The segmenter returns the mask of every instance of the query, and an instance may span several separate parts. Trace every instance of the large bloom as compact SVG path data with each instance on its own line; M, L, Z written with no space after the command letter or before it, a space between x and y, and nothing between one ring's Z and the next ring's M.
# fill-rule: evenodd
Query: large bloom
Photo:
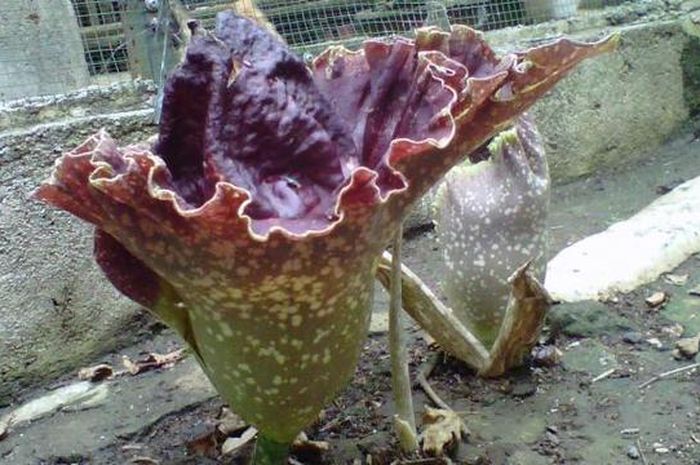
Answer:
M289 442L352 375L368 324L377 259L410 205L454 164L508 124L581 60L611 48L613 40L588 45L564 41L498 59L476 31L458 26L449 33L428 29L419 31L415 41L401 38L368 41L359 53L333 47L316 59L311 70L282 44L249 21L227 12L219 15L215 33L194 37L183 64L171 75L166 86L159 140L151 147L143 145L120 147L103 130L58 160L52 177L38 190L38 197L96 225L95 257L115 286L174 326L193 348L205 372L232 408L276 442Z

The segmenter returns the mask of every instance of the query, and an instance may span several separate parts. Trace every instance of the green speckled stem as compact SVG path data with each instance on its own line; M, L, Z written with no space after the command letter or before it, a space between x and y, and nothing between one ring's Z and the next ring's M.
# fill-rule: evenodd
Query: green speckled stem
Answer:
M286 465L290 449L290 444L286 443L280 443L270 439L263 435L259 434L256 442L251 465Z
M418 447L410 378L408 366L407 341L402 321L403 306L402 301L401 262L402 227L400 224L395 233L392 253L389 322L389 338L392 372L392 384L395 406L395 423L396 432L402 450L407 453L413 453Z

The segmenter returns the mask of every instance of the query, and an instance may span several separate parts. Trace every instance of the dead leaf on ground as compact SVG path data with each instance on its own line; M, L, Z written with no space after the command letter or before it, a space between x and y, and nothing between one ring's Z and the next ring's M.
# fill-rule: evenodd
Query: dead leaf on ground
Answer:
M230 454L238 450L254 439L257 434L256 428L250 426L238 437L230 437L225 440L221 448L221 454L226 455Z
M310 440L304 432L301 432L292 444L291 449L292 453L304 463L322 463L323 454L330 450L330 446L328 442L324 441L320 441Z
M219 432L225 436L229 436L234 435L244 429L248 424L239 416L227 407L222 407L217 419L217 428Z
M657 291L645 299L645 302L652 308L656 308L663 304L668 300L668 296L665 292L661 291Z
M185 349L183 348L164 354L150 353L145 357L136 361L132 361L129 357L125 356L122 357L122 362L124 366L131 375L136 375L153 369L167 367L173 365L185 357Z
M463 436L467 434L467 430L458 414L451 410L437 409L426 406L423 416L424 430L421 436L422 440L422 449L424 453L435 456L443 455L446 451L456 446Z
M189 436L185 443L185 446L189 455L202 457L215 458L219 455L220 446L225 438L218 430L213 421L207 418L204 422L198 423L192 426Z
M111 365L107 364L99 364L94 366L80 369L78 373L78 378L81 380L85 380L93 382L98 382L110 378L114 375L114 371Z

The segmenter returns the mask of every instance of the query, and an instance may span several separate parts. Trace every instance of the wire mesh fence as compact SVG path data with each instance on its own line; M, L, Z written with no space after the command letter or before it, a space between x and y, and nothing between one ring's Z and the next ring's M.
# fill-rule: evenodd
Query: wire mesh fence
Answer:
M80 33L86 63L90 74L94 75L124 72L128 71L128 57L122 21L123 13L123 3L119 1L89 0L72 0L72 6L74 10Z
M581 7L600 6L614 2L607 0L256 0L14 0L4 0L0 13L0 91L0 102L21 97L62 92L92 84L102 84L138 76L158 81L177 59L173 51L183 45L182 17L195 19L205 28L212 27L216 13L232 7L242 14L269 21L291 46L301 51L315 51L330 42L342 42L352 47L367 37L394 34L410 34L414 28L427 24L445 27L453 23L467 24L479 29L487 30L570 17L578 13Z

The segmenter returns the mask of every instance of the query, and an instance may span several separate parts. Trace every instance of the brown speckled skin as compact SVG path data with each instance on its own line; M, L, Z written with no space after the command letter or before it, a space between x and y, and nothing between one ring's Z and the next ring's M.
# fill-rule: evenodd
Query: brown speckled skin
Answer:
M511 291L508 279L523 263L532 261L531 269L539 280L543 281L546 262L547 221L550 193L550 179L542 139L530 118L523 116L516 123L516 132L509 131L514 137L504 137L494 145L489 159L476 164L456 167L447 176L438 193L436 203L439 238L445 269L442 275L441 285L456 316L488 347L493 343L498 333Z
M589 45L563 41L540 49L497 59L474 30L458 27L450 34L421 30L416 42L405 39L368 41L361 53L334 48L316 59L311 72L282 44L247 20L222 12L215 33L192 39L184 64L168 79L160 137L154 148L145 146L119 147L104 130L58 160L53 175L37 192L38 197L91 223L115 241L96 240L98 261L115 286L174 326L194 350L205 371L231 408L273 440L290 442L352 375L368 325L377 259L411 204L461 159L538 98L579 61L611 48L611 41Z

